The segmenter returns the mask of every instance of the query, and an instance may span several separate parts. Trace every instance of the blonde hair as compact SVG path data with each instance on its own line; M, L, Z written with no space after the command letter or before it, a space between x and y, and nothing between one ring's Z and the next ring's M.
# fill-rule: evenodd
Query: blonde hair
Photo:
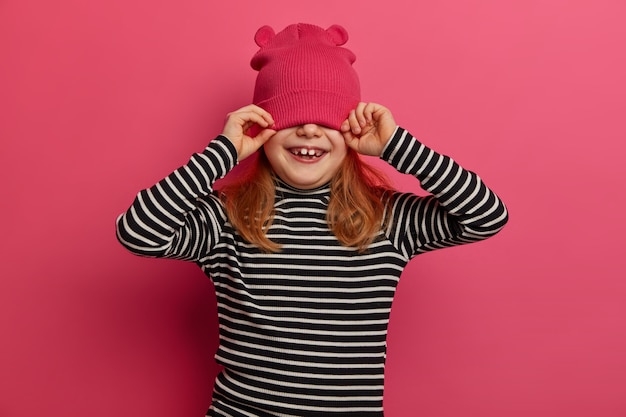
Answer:
M360 252L364 251L382 229L388 224L389 214L387 208L394 191L385 175L362 160L354 150L349 150L340 168L330 182L330 198L326 218L329 228L344 246L357 248ZM254 160L248 161L247 168L235 181L227 181L219 189L219 194L224 205L229 221L245 240L255 245L265 252L280 252L280 245L267 237L266 232L272 224L274 216L275 186L276 176L262 148Z

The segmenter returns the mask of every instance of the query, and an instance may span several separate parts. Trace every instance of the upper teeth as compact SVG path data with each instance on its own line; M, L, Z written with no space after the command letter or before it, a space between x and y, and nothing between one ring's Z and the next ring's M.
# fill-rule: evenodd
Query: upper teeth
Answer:
M298 151L297 149L292 152L295 154L299 154L305 156L305 155L312 156L319 156L324 152L321 150L319 150L302 148Z

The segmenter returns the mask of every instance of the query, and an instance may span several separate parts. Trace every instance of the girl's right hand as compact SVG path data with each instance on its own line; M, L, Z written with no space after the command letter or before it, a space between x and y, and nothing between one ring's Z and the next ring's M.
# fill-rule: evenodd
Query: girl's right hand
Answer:
M222 135L228 138L233 144L237 151L238 160L242 161L256 151L277 132L271 128L274 124L272 116L266 111L258 106L252 104L241 108L228 114L225 123ZM259 133L253 137L247 135L248 130L254 125L258 125L261 129Z

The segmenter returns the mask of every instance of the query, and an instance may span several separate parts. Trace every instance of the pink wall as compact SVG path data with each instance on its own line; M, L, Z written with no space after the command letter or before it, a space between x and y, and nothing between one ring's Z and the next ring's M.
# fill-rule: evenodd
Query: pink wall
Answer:
M626 264L624 251L626 68L626 4L623 0L421 1L219 2L192 0L31 1L7 0L0 3L0 167L3 179L0 302L0 417L200 416L207 407L215 368L212 357L216 342L215 301L210 283L195 266L171 261L138 259L123 250L114 237L114 218L129 205L136 191L161 178L220 131L226 113L250 101L254 74L247 64L255 48L252 38L257 27L268 23L278 29L296 21L344 25L352 36L348 46L356 52L364 98L390 106L398 122L424 141L479 172L508 204L512 220L501 234L486 242L422 256L408 267L399 288L390 327L385 405L388 417L483 417L626 416ZM412 181L394 176L402 189L415 186Z

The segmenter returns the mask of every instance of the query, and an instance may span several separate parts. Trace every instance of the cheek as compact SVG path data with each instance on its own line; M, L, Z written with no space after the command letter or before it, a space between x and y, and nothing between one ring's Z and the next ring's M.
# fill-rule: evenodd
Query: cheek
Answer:
M335 149L335 153L337 157L342 162L345 160L348 152L348 148L346 144L342 142L342 143L336 146Z
M333 156L332 162L329 168L329 175L333 176L342 169L343 164L346 162L347 156L347 150L339 151L336 150Z
M267 157L270 161L274 160L277 156L281 147L279 142L277 141L272 141L271 139L263 145L263 149Z
M335 152L340 153L346 154L348 149L348 147L343 137L340 133L336 132L335 133L335 134L329 137L330 142L332 143L333 149Z

